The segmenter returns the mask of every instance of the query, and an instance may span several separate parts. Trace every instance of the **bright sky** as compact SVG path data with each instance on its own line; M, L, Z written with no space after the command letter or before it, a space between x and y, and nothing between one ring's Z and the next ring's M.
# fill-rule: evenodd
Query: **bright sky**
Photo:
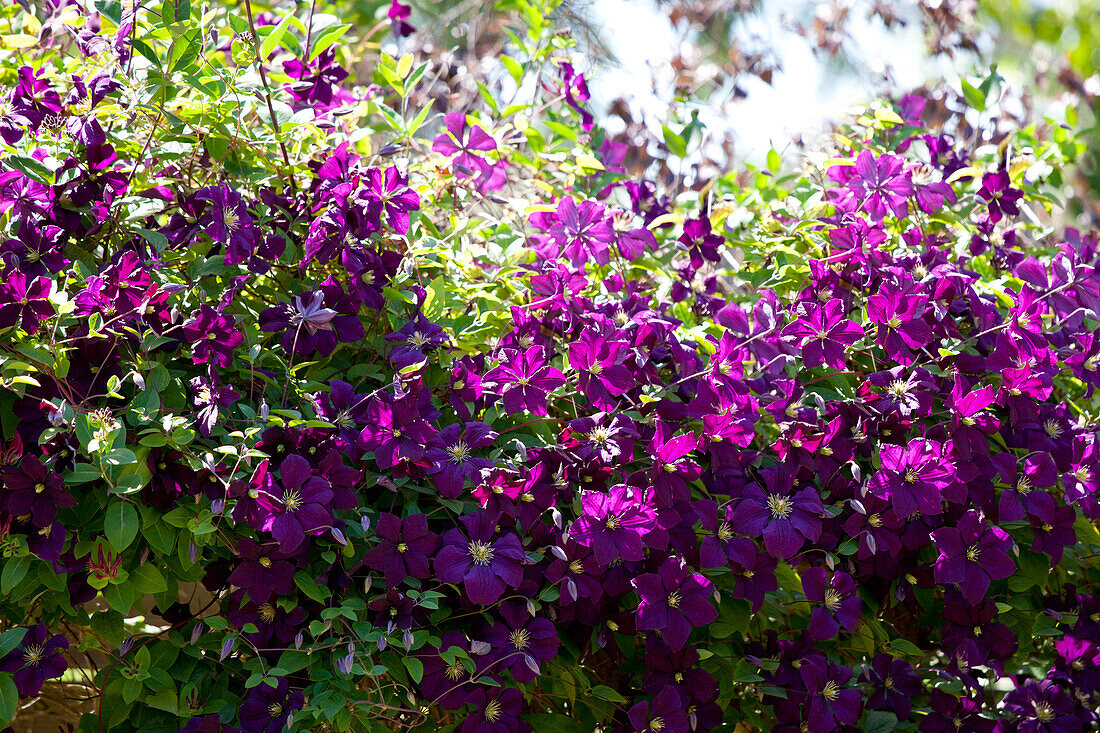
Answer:
M888 31L878 22L868 22L861 0L855 0L849 27L860 45L850 51L853 59L863 60L858 73L838 73L813 55L806 40L781 25L781 13L811 24L815 4L801 0L763 0L761 13L744 21L744 33L756 35L778 55L783 71L774 75L771 86L748 74L741 82L748 98L729 103L724 107L700 106L700 118L710 130L732 130L739 157L761 160L772 144L781 150L794 134L812 134L826 121L841 116L847 108L873 100L887 63L894 79L903 89L918 86L930 76L950 71L930 65L918 22L911 22L906 29ZM671 98L673 73L669 64L681 39L666 15L652 0L593 0L589 9L598 31L620 62L618 66L596 70L587 76L595 105L600 109L619 96L629 97L636 113L641 112L650 123L667 119L667 99ZM651 91L651 71L656 73L660 94Z

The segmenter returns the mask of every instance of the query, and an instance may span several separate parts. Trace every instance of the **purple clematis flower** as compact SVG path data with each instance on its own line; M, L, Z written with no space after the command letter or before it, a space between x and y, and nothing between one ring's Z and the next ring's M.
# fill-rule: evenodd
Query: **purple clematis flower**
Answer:
M632 733L652 733L658 731L662 733L689 733L692 729L683 698L674 685L665 685L654 697L651 702L642 701L633 706L627 711Z
M414 465L428 467L430 463L425 456L425 449L428 442L435 433L434 429L421 417L419 401L414 395L396 399L386 394L370 399L366 412L366 426L361 430L360 438L365 449L374 452L375 462L384 470L403 465L407 467Z
M447 531L443 537L443 545L434 560L436 575L443 582L456 584L462 583L471 602L485 607L497 602L507 587L517 588L523 578L522 566L526 558L518 536L513 533L496 534L498 515L483 511L459 517L466 531L456 528Z
M882 294L870 296L867 301L867 315L870 322L880 324L876 341L891 359L903 365L910 365L914 359L911 349L918 350L929 344L933 339L932 331L922 317L926 303L923 297L915 295L905 295L897 290L889 290Z
M504 348L500 355L500 364L487 372L484 376L483 389L486 382L497 384L497 389L502 389L504 407L508 414L514 414L525 411L535 415L547 415L547 394L565 384L565 378L559 370L548 365L542 347L536 347L522 351Z
M1024 683L1006 694L1003 701L1005 711L1016 717L1014 730L1023 733L1075 733L1085 729L1075 713L1073 699L1053 681L1028 679Z
M238 264L247 262L255 248L259 232L253 226L253 221L241 196L236 190L226 184L201 189L194 194L194 199L209 202L209 207L202 220L205 225L205 232L215 241L226 245L225 258L226 264Z
M659 631L663 640L674 652L682 649L686 643L693 627L706 625L718 618L718 610L707 600L713 592L713 584L703 575L689 571L682 557L671 556L661 565L657 573L644 574L631 581L641 600L635 612L637 629L644 631Z
M444 498L453 499L460 495L468 480L476 480L484 469L492 468L494 464L490 459L474 457L473 452L492 445L498 434L487 424L476 421L464 424L452 424L442 429L432 438L426 455L434 464L434 468L431 472L433 483Z
M843 369L845 364L845 347L853 344L863 336L863 329L853 321L844 317L844 304L840 299L833 299L824 305L816 303L801 303L799 307L800 317L784 329L783 335L797 342L802 351L802 362L807 368L824 364L836 369Z
M959 733L963 731L972 731L976 733L992 733L997 722L982 716L982 700L963 696L957 697L937 688L932 688L930 695L931 712L921 720L919 730L923 733Z
M379 543L364 556L364 562L367 566L383 571L386 586L392 588L404 582L407 577L422 579L429 577L429 558L439 545L439 536L428 530L427 515L420 513L410 515L402 519L392 514L384 512L379 516L375 531Z
M889 503L897 517L906 517L918 511L923 514L932 515L941 513L942 491L955 481L955 469L953 464L942 456L942 445L932 440L918 439L910 442L907 446L883 445L881 451L881 469L868 481L868 491Z
M27 628L21 643L0 660L0 671L12 673L19 698L32 698L39 695L45 680L60 678L68 667L68 662L64 655L69 647L69 640L63 635L50 636L45 624L38 624Z
M486 639L492 646L501 668L508 670L516 681L525 684L535 681L542 664L554 658L557 654L560 643L554 623L547 618L533 617L529 614L525 604L515 603L504 603L498 611L502 619L489 629Z
M603 565L608 565L618 559L633 561L641 560L643 556L643 537L656 527L656 513L652 507L640 500L640 491L632 486L622 485L612 488L608 494L588 490L581 496L582 514L574 523L569 535L580 544L592 548L596 561Z
M836 730L839 725L854 726L859 718L861 698L859 690L842 688L853 676L849 668L840 666L818 654L808 656L799 669L800 675L809 695L809 703L806 716L807 730L811 733L825 733Z
M842 213L863 211L870 215L874 221L881 222L888 211L900 220L908 215L908 199L915 191L909 174L905 169L906 162L904 158L886 152L877 158L870 150L862 150L853 165L836 165L829 168L828 175L831 180L844 185L827 191L827 196Z
M262 491L258 498L259 505L270 514L263 526L263 530L271 532L284 552L291 553L300 547L307 533L315 533L333 524L330 509L334 495L329 482L318 476L314 476L309 461L297 455L290 455L280 464L281 495L277 496Z
M262 683L255 686L241 705L238 713L243 730L247 733L281 733L287 729L288 720L293 712L304 706L304 693L300 690L290 691L287 678L278 678L278 683L274 686Z
M782 559L790 558L800 549L805 540L814 541L820 536L824 508L820 497L814 488L806 487L794 492L792 476L783 469L775 467L763 469L760 473L765 483L766 490L755 484L748 485L732 513L731 524L744 534L750 536L763 536L766 549L776 557Z
M629 345L626 341L609 340L591 331L585 331L579 340L569 346L569 365L578 372L579 387L585 396L600 410L612 410L619 402L615 397L629 391L634 385L634 378L631 372L623 363L629 355Z
M1018 202L1024 193L1020 190L1012 188L1008 172L1004 168L995 172L985 173L982 178L982 185L977 194L987 202L990 223L996 224L1006 215L1015 216L1019 214Z
M18 270L4 274L4 280L0 285L0 328L17 326L30 335L37 333L41 322L54 314L54 307L48 300L52 287L52 280L44 275L33 279L21 271Z
M199 432L203 437L209 438L217 422L221 408L227 408L236 402L242 396L229 385L221 385L217 372L211 372L209 377L199 376L190 380L189 384L193 393L192 399L194 407L198 410L197 417L197 424Z
M984 598L992 580L1007 578L1015 571L1015 565L1007 553L1013 545L1011 537L999 527L989 526L981 513L972 509L961 517L956 527L943 527L932 532L932 538L940 554L935 565L935 579L939 584L958 583L963 596L970 604L976 604Z
M875 655L870 665L864 667L861 679L872 684L874 689L866 704L867 709L883 709L893 711L901 721L910 718L912 702L922 692L922 682L910 664L903 660L894 658L887 654L880 653Z
M236 321L233 316L224 314L207 305L202 305L194 318L183 327L184 336L192 346L192 359L195 364L208 363L215 367L224 368L229 366L233 358L233 350L243 342L243 336L236 326Z
M277 544L262 545L248 538L241 538L237 545L237 551L241 561L228 578L228 582L247 591L252 602L258 604L264 604L274 595L285 595L291 593L294 588L293 576L295 571L295 565L288 559L293 556L288 554Z
M831 580L827 579L827 573L824 568L814 567L805 571L802 575L803 592L813 607L809 629L811 637L816 640L826 640L835 638L841 628L847 631L854 631L858 623L863 602L856 596L856 583L849 574L839 571L835 572Z

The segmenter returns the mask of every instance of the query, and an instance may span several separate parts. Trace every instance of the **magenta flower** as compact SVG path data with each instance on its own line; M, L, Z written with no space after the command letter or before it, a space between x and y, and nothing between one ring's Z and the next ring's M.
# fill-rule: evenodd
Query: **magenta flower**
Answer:
M813 567L802 573L803 592L813 608L808 629L811 637L816 640L826 640L835 638L841 628L847 631L854 631L858 624L863 602L856 595L856 583L849 574L837 570L829 580L825 568Z
M802 350L802 362L808 368L823 364L838 369L843 369L845 364L844 347L853 344L863 336L863 329L852 320L845 318L843 302L839 299L832 299L823 306L816 303L800 303L799 308L800 318L783 329L783 335L796 341Z
M466 531L456 528L447 531L443 537L443 545L434 560L435 573L439 580L447 583L462 584L471 602L485 607L498 601L507 587L517 588L524 577L522 567L526 557L518 537L513 533L496 534L498 515L483 511L459 517Z
M54 314L54 308L48 299L50 295L52 283L51 278L44 276L30 278L18 269L4 274L4 280L0 285L0 328L17 326L27 333L32 335L37 333L41 322Z
M200 223L204 224L205 232L215 241L225 245L225 264L239 264L247 261L255 248L259 233L253 226L253 221L241 196L236 190L226 184L201 189L193 195L196 200L208 202L209 206Z
M614 398L628 391L634 386L634 378L631 372L623 363L629 355L629 346L627 342L607 339L591 331L585 331L578 342L571 344L569 348L569 365L578 372L579 386L584 395L600 410L612 410L619 401Z
M755 484L746 485L741 499L736 505L731 516L731 524L743 534L750 536L763 536L766 549L776 557L783 559L792 557L801 547L806 540L816 541L821 534L821 518L825 511L820 497L815 489L807 487L794 492L792 476L782 468L764 468L760 473L765 482L766 490Z
M932 515L941 513L942 491L955 481L955 469L952 463L944 458L941 444L930 440L918 439L910 442L907 446L883 445L881 451L881 469L873 475L868 483L868 491L889 503L896 516L904 518L916 512Z
M426 421L421 418L419 400L412 395L397 400L386 393L370 400L366 410L366 425L359 435L365 450L374 451L374 460L382 470L402 466L405 472L412 466L430 467L430 461L425 457L426 445L436 432Z
M524 351L503 348L500 355L500 364L487 372L484 376L484 381L497 384L497 389L504 387L502 394L505 409L510 415L525 411L535 415L547 415L547 394L565 384L565 378L559 370L548 365L542 347L535 347Z
M202 305L193 319L184 326L183 331L186 340L192 344L192 359L195 364L207 363L220 368L228 367L233 360L233 350L243 342L243 336L236 326L236 321L233 316L224 314L207 305Z
M479 185L493 182L494 165L480 154L497 150L496 141L479 125L467 126L466 116L461 113L449 113L444 116L445 130L433 140L432 150L452 158L452 165L457 176L468 178L476 178Z
M479 422L471 422L464 424L452 424L442 429L432 438L426 456L435 464L431 472L433 483L442 496L453 500L460 495L468 480L477 479L484 469L492 468L493 462L485 458L480 458L473 455L475 451L492 445L497 435L487 424Z
M713 591L713 584L702 575L688 570L683 558L671 556L661 565L657 573L644 574L631 581L641 600L635 612L637 629L643 631L658 631L666 644L674 651L682 650L690 635L692 628L709 624L718 617L718 611L708 600Z
M615 240L615 234L612 222L602 205L592 201L582 201L578 203L569 197L563 197L558 204L556 212L556 221L547 229L553 242L558 245L562 254L575 266L584 265L590 258L599 264L606 265L610 260L610 246Z
M404 582L407 577L422 579L429 577L429 558L440 544L439 536L428 530L427 515L420 513L410 515L402 519L384 511L379 517L375 531L379 543L366 554L363 562L369 567L383 571L386 586L392 588Z
M592 491L585 491L581 499L582 513L572 525L570 536L581 545L592 548L596 561L603 565L608 565L618 559L634 561L643 559L643 537L656 527L656 515L654 509L640 500L640 492L633 487L621 485L612 488L608 494Z
M292 553L300 547L307 533L315 533L333 524L330 509L333 499L333 492L329 482L319 476L315 476L308 461L297 454L286 457L280 466L281 493L277 496L268 492L261 492L257 501L268 514L263 526L264 531L270 531L284 552Z
M876 159L870 150L862 150L853 165L833 165L828 172L829 178L844 186L828 190L827 196L842 213L867 212L876 222L881 222L889 210L900 220L908 215L908 197L914 194L912 182L909 175L905 170L905 158L885 152Z
M889 357L903 365L911 364L913 360L911 349L919 350L930 343L933 339L932 331L922 317L925 307L925 298L913 295L904 295L896 290L889 290L883 294L870 296L867 301L867 313L869 322L880 324L877 336L877 344L881 346Z
M67 669L68 663L64 655L69 647L69 640L63 635L50 636L45 624L38 624L27 628L20 644L0 660L0 671L13 673L16 689L20 698L32 698L39 695L46 679L59 679Z
M941 584L957 583L964 598L971 604L976 604L984 598L992 581L1007 578L1015 571L1015 565L1007 553L1013 545L1012 539L1004 530L987 524L983 515L972 509L962 516L956 527L943 527L932 532L933 541L940 553L935 565L935 580Z
M998 171L984 174L982 178L982 185L977 194L987 202L990 223L996 224L1006 215L1015 216L1019 214L1018 202L1023 194L1021 190L1012 188L1008 171L1002 168Z

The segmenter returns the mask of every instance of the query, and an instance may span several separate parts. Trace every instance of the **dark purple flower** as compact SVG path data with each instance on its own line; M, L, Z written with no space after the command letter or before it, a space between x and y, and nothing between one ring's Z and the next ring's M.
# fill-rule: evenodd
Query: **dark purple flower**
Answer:
M197 417L197 424L200 434L204 437L209 438L218 420L220 409L228 407L236 402L242 396L229 385L221 385L217 372L212 372L209 377L199 376L190 380L189 384L193 393L192 399L194 407L198 410Z
M708 625L718 617L718 610L708 601L713 591L713 584L703 575L690 572L682 558L672 555L660 567L657 573L644 574L631 581L641 600L635 612L637 629L643 631L658 631L666 644L674 651L681 649L686 643L693 627Z
M43 464L37 456L24 455L16 466L7 466L0 469L0 508L15 517L27 517L38 529L50 526L56 517L58 508L75 506L77 502L66 490L61 476Z
M692 730L686 710L687 706L684 702L680 693L674 685L665 685L654 697L651 702L638 702L627 711L632 733L688 733Z
M560 643L554 623L545 618L530 616L524 603L504 603L498 612L503 620L497 622L489 629L486 639L492 646L499 663L494 669L507 669L517 682L526 684L534 681L543 664L556 656Z
M1024 193L1020 190L1012 188L1009 173L1004 169L984 174L982 178L982 185L977 194L987 202L990 223L996 224L1006 215L1015 216L1019 214L1018 202Z
M932 688L930 694L931 712L921 720L919 728L922 733L960 733L973 731L973 733L989 733L995 729L996 721L981 716L982 708L981 700L968 697L956 697L938 688Z
M932 440L918 439L910 442L905 446L883 445L881 449L881 469L873 475L868 483L868 491L889 503L897 517L907 517L916 512L929 515L940 514L943 489L955 481L955 468L950 461L942 457L942 445Z
M655 528L657 519L654 509L642 500L641 491L625 484L613 487L608 494L592 491L585 491L581 499L582 513L571 526L570 536L580 544L592 548L596 561L606 566L618 559L633 561L641 560L643 556L643 536Z
M447 583L462 583L471 602L485 607L498 601L507 587L517 588L523 577L522 566L526 557L518 537L512 532L496 535L498 515L483 511L459 517L466 531L456 528L447 531L443 537L443 546L435 557L434 566L438 579Z
M420 210L419 195L408 186L408 175L393 167L383 170L376 168L369 168L366 172L364 183L366 187L363 193L358 194L377 207L385 217L390 229L401 236L407 234L410 226L410 212Z
M468 480L476 480L484 469L492 468L493 464L491 460L474 456L474 451L491 446L498 435L490 426L481 422L469 422L464 425L455 423L444 428L433 437L426 455L436 465L431 473L433 482L440 494L446 498L453 499L460 495Z
M364 562L367 566L384 572L384 581L387 587L393 588L405 581L407 577L422 579L429 577L429 558L439 545L439 536L428 530L427 515L420 513L410 515L402 519L392 514L383 512L377 521L375 533L379 543L364 556Z
M284 552L291 553L300 547L307 533L317 533L333 524L330 509L333 499L333 492L329 482L314 474L308 460L297 455L288 455L280 466L281 494L277 495L261 491L258 501L261 507L269 513L262 528L271 532Z
M282 733L286 730L290 716L294 711L302 708L304 704L304 693L300 690L290 691L287 679L280 677L274 686L269 685L266 680L255 686L241 705L238 714L244 733Z
M867 301L867 313L869 322L880 324L876 341L891 359L903 365L911 364L913 360L911 349L918 350L929 344L933 339L932 331L922 317L927 303L923 297L915 295L906 295L897 290L888 290L881 294L870 296Z
M795 492L791 475L781 468L768 468L760 472L765 482L766 490L754 483L746 486L741 499L735 506L730 522L742 533L749 536L763 536L765 546L770 553L781 559L791 558L798 551L806 540L815 541L821 534L821 517L825 513L820 496L814 488L808 486Z
M4 274L3 281L0 285L0 328L19 327L28 334L36 334L41 322L54 314L54 307L48 300L52 287L52 280L45 276L32 278L18 270Z
M251 601L257 604L267 603L273 595L285 595L291 593L294 588L293 576L295 571L294 564L287 559L293 556L287 553L277 544L262 545L248 538L241 538L237 544L237 551L241 561L229 576L228 582L247 591Z
M524 697L521 691L513 688L493 687L480 685L466 694L465 702L472 705L474 710L469 713L457 729L457 733L524 733L531 730L531 726L521 718L524 706Z
M1084 730L1081 721L1076 715L1072 698L1056 684L1049 680L1036 680L1028 678L1024 683L1006 694L1003 701L1005 711L1017 717L1014 730L1024 733L1073 733Z
M195 364L208 363L216 367L224 368L229 366L233 359L233 350L243 342L243 336L236 326L236 321L233 316L220 313L208 305L202 305L193 319L186 324L183 329L184 335L188 342L192 344L192 359Z
M365 450L374 451L374 460L382 470L403 466L406 472L412 465L426 467L431 464L425 456L425 448L436 431L421 417L419 399L412 395L396 399L387 394L370 399L366 413L366 426L361 430L360 438Z
M865 666L860 679L873 685L873 691L866 703L867 709L879 709L893 711L901 721L910 718L912 703L922 691L922 682L910 664L903 660L894 658L887 654L875 654L871 665Z
M810 636L816 640L827 640L835 637L841 628L847 631L854 631L858 624L863 602L856 596L856 584L850 575L837 570L829 581L825 568L813 567L802 573L803 592L813 608L809 628Z
M496 385L495 389L502 395L505 409L510 415L526 411L536 415L547 415L547 394L565 384L565 378L559 370L548 365L542 347L534 347L523 351L503 348L499 355L500 363L485 374L483 385L487 382Z
M851 669L826 660L822 655L811 655L799 668L800 675L810 697L806 718L808 733L826 733L836 730L839 725L854 726L859 718L860 712L861 695L858 690L843 687L852 677Z
M799 318L783 330L783 335L797 342L802 351L802 361L807 368L824 364L837 369L843 369L845 362L845 347L853 344L863 336L863 329L852 320L845 318L844 302L839 299L833 299L824 305L816 303L802 303L799 307Z
M957 583L963 596L969 603L976 604L984 598L992 580L1007 578L1015 571L1015 565L1007 553L1013 545L1011 537L1003 530L998 527L987 525L984 516L972 509L960 518L956 527L943 527L932 532L932 538L940 554L935 566L935 581L940 584Z
M31 698L39 695L45 680L60 678L68 667L68 661L64 655L69 647L69 640L63 635L50 636L44 623L26 628L26 632L20 644L0 660L0 671L13 673L17 691L20 698Z
M259 234L253 226L253 221L241 196L236 190L226 184L201 189L194 194L194 199L208 202L209 206L202 220L205 224L205 232L215 241L226 245L225 256L226 265L246 263L254 251Z

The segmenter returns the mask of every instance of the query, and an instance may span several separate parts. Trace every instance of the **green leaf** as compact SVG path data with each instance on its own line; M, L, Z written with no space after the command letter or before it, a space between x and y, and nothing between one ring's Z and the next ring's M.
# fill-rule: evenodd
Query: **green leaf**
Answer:
M594 686L590 691L591 694L603 700L618 704L625 704L628 700L619 693L610 687L603 685Z
M260 60L267 60L273 49L280 44L294 16L293 13L288 13L284 18L263 40L260 49Z
M403 660L404 665L408 671L412 679L415 683L419 684L423 676L423 664L421 660L415 657L405 657Z
M681 158L685 156L687 151L687 144L684 138L674 132L666 125L662 125L662 134L667 147L674 156Z
M321 603L325 602L329 594L327 589L319 585L307 574L303 571L299 571L294 575L294 580L297 587L311 599Z
M20 645L28 629L21 627L17 627L4 632L0 636L0 659Z
M0 574L0 594L7 595L20 583L27 574L31 562L29 557L23 556L8 559L4 565L3 571Z
M963 94L968 104L976 110L980 112L984 111L986 106L986 95L976 87L969 83L966 79L962 79L961 83Z
M112 610L119 612L124 616L128 616L135 599L134 587L128 582L118 584L108 585L102 592L104 598Z
M136 592L142 594L153 594L163 592L167 590L167 584L164 577L158 568L153 563L145 563L134 571L130 576Z
M121 552L127 548L136 537L139 527L139 515L131 502L117 501L109 504L107 508L104 524L104 530L107 538L116 551Z
M343 24L325 30L323 34L317 39L311 47L308 61L312 61L337 41L351 28L351 24Z
M907 640L903 639L894 639L887 644L893 649L904 655L919 657L923 654L919 647Z
M894 730L898 724L898 720L895 714L887 711L872 711L867 713L866 720L863 730L868 733L887 733Z
M18 693L12 675L7 673L0 673L0 724L10 723L14 716L17 708L18 700Z

